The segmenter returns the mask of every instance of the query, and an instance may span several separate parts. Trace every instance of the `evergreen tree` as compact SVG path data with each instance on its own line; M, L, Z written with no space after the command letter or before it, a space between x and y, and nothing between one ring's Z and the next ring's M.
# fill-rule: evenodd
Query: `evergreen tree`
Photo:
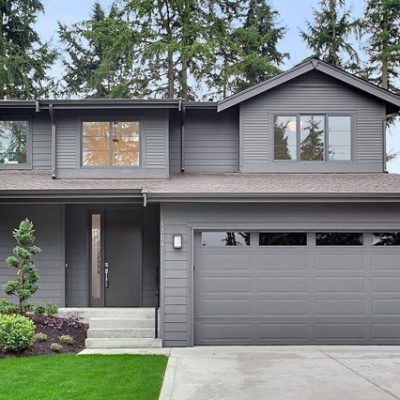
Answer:
M33 25L37 19L37 14L44 11L43 6L40 0L0 0L0 99L22 99L37 98L47 94L51 89L49 80L47 77L48 70L54 62L57 54L49 48L48 44L42 43L37 32L34 30Z
M82 95L86 97L111 98L124 98L146 94L144 90L146 86L146 82L136 79L133 63L138 55L136 45L139 39L138 34L133 30L123 11L119 9L116 3L112 4L109 13L105 12L100 3L96 1L90 19L68 26L59 23L59 34L61 42L65 45L67 56L63 61L66 71L64 79L66 84L65 93L76 95Z
M249 0L244 24L235 31L235 38L239 44L240 48L240 59L235 86L235 91L240 91L248 87L270 78L280 72L279 67L285 59L289 57L289 54L280 52L277 47L278 41L284 38L285 28L279 25L277 21L279 15L277 11L273 9L267 0Z
M367 0L367 4L363 22L363 29L365 34L368 35L368 43L366 49L369 58L366 72L370 79L384 88L399 92L399 86L394 82L400 75L400 4L399 0Z
M40 253L41 249L34 244L35 240L34 231L32 222L25 218L20 224L18 228L13 231L13 236L18 244L13 250L13 255L9 257L5 260L7 264L17 270L16 277L8 282L4 286L4 292L8 295L13 295L17 297L19 302L19 312L22 314L25 310L26 301L38 290L38 285L39 277L33 259L34 255Z
M358 65L360 61L359 56L349 40L350 35L358 29L359 25L359 21L351 19L349 10L345 9L345 0L321 0L319 10L313 9L314 20L312 24L307 20L307 32L302 31L301 34L307 45L314 53L314 55L326 62L336 66L352 69L353 71L359 69ZM343 59L343 55L347 55L347 60Z
M275 125L274 132L274 145L275 151L274 158L280 160L289 160L293 158L290 154L288 143L288 138L287 133L289 121L286 122L283 122Z
M320 160L324 160L324 146L323 139L324 129L320 125L322 120L317 117L311 116L308 120L305 125L302 129L301 135L300 154L300 159L309 161Z

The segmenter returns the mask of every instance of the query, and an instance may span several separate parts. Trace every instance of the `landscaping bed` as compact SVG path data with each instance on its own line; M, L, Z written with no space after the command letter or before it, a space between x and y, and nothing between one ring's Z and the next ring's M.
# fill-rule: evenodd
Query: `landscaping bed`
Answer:
M87 329L87 325L75 319L68 319L51 316L34 316L32 319L36 326L36 334L41 333L45 335L48 338L44 341L35 340L31 346L27 350L17 353L6 353L0 350L0 358L21 357L27 357L41 355L46 355L55 354L55 352L50 349L50 344L55 343L60 344L62 347L57 354L74 354L78 353L84 349ZM73 338L73 344L67 344L60 341L60 336L69 336Z
M152 355L122 355L102 356L92 355L88 356L58 355L56 356L43 356L23 358L12 358L0 360L0 369L1 383L0 400L28 400L35 399L58 400L74 400L78 399L91 400L158 400L168 357Z

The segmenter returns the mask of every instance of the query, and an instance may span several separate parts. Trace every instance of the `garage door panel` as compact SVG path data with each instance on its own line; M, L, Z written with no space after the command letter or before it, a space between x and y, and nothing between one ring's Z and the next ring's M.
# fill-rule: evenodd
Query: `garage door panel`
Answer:
M348 299L316 299L315 304L315 316L328 315L365 315L365 305L364 300Z
M259 323L257 333L258 331L258 338L261 344L265 340L269 342L274 340L279 341L289 340L307 341L309 337L309 332L310 328L308 323L287 323L271 322L269 323Z
M400 322L379 322L374 324L373 322L371 332L372 330L372 337L378 340L390 340L391 342L395 341L400 343Z
M399 315L400 307L400 299L394 299L390 298L392 299L374 299L372 302L372 306L373 314L380 315Z
M200 336L200 340L205 341L208 343L213 340L219 342L219 343L236 341L234 342L239 344L241 340L242 341L249 342L251 335L252 327L250 323L231 323L229 322L225 324L222 322L218 322L208 321L200 324L197 328L201 332Z
M399 269L399 257L392 254L376 254L372 255L372 262L373 270L384 270L386 269L398 271Z
M364 255L354 254L342 254L341 255L342 251L329 254L320 254L319 252L322 251L318 249L318 252L315 256L315 270L345 270L364 269ZM342 248L339 249L342 250Z
M307 256L303 255L295 254L269 254L271 255L263 254L259 254L258 255L256 251L251 261L256 269L269 270L285 270L289 269L293 270L306 269L307 267Z
M206 277L201 279L201 283L200 281L199 286L201 292L210 293L248 293L250 289L251 283L250 278L246 277Z
M373 277L372 280L372 288L374 292L381 293L400 293L400 277L386 276L388 277Z
M259 277L257 281L258 288L258 292L261 293L267 292L268 293L279 293L283 292L296 293L306 293L308 290L308 283L306 277L277 277L271 276L263 277Z
M238 270L249 271L249 257L246 255L242 255L235 252L232 254L206 254L202 256L201 263L201 268L205 271L211 270L212 271Z
M353 324L348 322L342 324L338 323L316 323L315 328L315 339L320 340L324 340L329 339L334 340L338 339L341 340L348 339L352 340L356 339L361 340L366 337L366 329L365 324Z
M332 292L340 292L344 293L349 292L364 292L365 288L365 277L315 277L315 292L319 293Z
M267 299L265 300L261 300L257 302L256 310L256 315L264 316L271 315L290 315L299 316L307 314L308 305L306 300L300 301L297 299L291 300L283 299L277 300Z
M232 298L230 299L207 299L202 302L203 306L199 311L199 318L203 315L212 316L222 316L220 317L229 316L248 316L251 312L251 306L252 302L251 299L244 299L240 300L236 298Z

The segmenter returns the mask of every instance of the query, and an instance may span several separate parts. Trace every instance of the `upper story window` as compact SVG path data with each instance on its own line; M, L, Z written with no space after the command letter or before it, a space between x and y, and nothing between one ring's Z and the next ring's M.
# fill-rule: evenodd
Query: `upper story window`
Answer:
M279 115L275 116L274 125L274 160L323 161L350 161L352 153L351 142L351 116L345 115L340 116L336 115L313 115L293 115L287 116Z
M138 166L140 163L140 123L136 121L116 122L107 122L98 121L94 122L83 122L82 159L83 166Z
M28 140L29 122L26 120L0 120L0 166L16 167L26 165L28 164L28 153L27 146Z

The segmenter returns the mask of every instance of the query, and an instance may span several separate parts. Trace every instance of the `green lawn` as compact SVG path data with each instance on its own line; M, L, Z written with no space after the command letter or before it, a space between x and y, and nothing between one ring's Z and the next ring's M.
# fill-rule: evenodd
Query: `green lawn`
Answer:
M58 356L41 356L26 358L13 358L0 360L0 399L15 400L135 400L157 400L159 395L168 358L164 356L120 355L101 356L93 355L83 356L67 355Z

